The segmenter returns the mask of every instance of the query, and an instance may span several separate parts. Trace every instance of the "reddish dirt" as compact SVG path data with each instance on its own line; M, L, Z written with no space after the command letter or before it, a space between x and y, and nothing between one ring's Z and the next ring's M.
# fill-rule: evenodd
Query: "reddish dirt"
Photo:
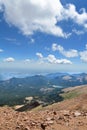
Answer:
M45 109L34 112L26 111L28 112L18 112L9 107L1 107L0 110L0 130L87 130L87 99L87 95L83 95L77 98L61 102L62 103L57 103L46 108ZM77 110L77 106L79 106L78 108Z

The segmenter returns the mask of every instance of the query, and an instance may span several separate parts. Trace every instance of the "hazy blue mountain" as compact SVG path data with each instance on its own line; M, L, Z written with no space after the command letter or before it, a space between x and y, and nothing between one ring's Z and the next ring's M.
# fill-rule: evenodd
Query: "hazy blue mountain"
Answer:
M51 73L46 75L46 77L50 79L55 78L59 76L70 75L67 73L61 73L57 72L59 73Z
M8 104L12 105L21 103L20 104L24 103L23 102L25 97L27 97L31 96L36 97L42 101L52 103L52 102L61 100L60 96L58 94L61 90L62 88L75 86L87 84L87 74L85 73L76 74L60 73L54 73L42 76L44 75L39 75L29 76L24 78L20 78L14 77L7 80L1 81L0 82L0 105Z

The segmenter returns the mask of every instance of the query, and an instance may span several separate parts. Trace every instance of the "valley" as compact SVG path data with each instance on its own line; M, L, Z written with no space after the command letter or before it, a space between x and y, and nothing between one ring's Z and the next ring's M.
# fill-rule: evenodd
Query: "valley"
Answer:
M43 75L39 75L29 76L22 78L13 77L9 79L5 80L1 80L0 83L0 106L6 105L13 106L17 105L21 105L25 103L25 98L28 97L33 97L34 102L35 101L38 101L43 103L43 105L47 105L52 104L56 102L62 101L64 98L68 98L64 96L60 96L62 95L60 94L64 92L62 91L64 88L73 87L80 85L84 85L87 84L87 74L85 73L76 74L60 73L50 73L52 74ZM74 94L70 95L71 97L75 96L75 92Z

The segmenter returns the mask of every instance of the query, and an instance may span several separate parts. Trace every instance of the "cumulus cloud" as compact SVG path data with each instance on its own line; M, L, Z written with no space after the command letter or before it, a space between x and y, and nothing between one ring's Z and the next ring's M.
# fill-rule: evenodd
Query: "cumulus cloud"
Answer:
M85 31L83 30L78 30L74 29L71 31L78 35L81 35L85 33Z
M87 51L82 51L84 52L80 52L80 59L85 62L87 62Z
M37 58L43 58L43 55L41 53L37 52L36 55L37 56L39 57Z
M4 59L4 62L14 62L16 60L12 57L7 57L9 58Z
M62 37L67 37L67 34L63 32L63 30L58 26L56 26L57 22L57 16L58 14L60 18L60 14L62 7L62 6L59 0L54 0L54 2L51 0L40 0L42 1L38 0L37 1L33 0L24 0L26 1L16 0L18 1L12 0L14 1L8 0L10 1L1 0L1 2L4 7L4 15L5 19L8 23L17 27L21 30L23 34L28 35L32 35L35 31L39 31L54 35ZM48 7L49 4L49 9ZM13 6L14 4L14 8Z
M82 8L81 7L80 12L77 12L75 5L71 4L69 4L66 6L66 10L64 10L64 14L66 14L65 17L67 19L71 19L76 23L79 25L80 25L87 29L87 13L85 9L86 8Z
M49 54L51 55L48 55L47 59L49 63L54 64L71 64L73 63L69 60L65 59L58 59L53 55Z
M39 59L39 63L44 63L48 62L46 63L57 64L71 64L73 63L69 60L65 59L57 59L55 56L55 55L50 54L46 57L43 56L42 53L36 53L36 55L37 55Z
M63 51L64 49L62 46L58 45L55 43L53 43L52 46L52 50L55 51L59 50Z
M71 58L79 56L78 55L78 51L74 49L66 50L60 45L58 45L55 43L53 43L52 46L52 50L54 51L58 51L63 55L66 57Z
M80 52L79 51L80 58L83 62L87 62L87 43L85 46L85 50L84 50Z
M60 0L25 0L0 0L0 5L5 8L3 8L4 17L8 24L13 25L21 30L21 32L25 35L31 35L36 31L45 32L43 33L51 34L57 36L66 38L71 35L69 34L71 33L65 33L63 30L57 23L63 20L67 20L70 19L75 23L82 26L87 29L87 14L85 9L81 9L81 13L77 12L75 5L71 4L66 4L66 6L63 6ZM1 6L0 7L1 9Z

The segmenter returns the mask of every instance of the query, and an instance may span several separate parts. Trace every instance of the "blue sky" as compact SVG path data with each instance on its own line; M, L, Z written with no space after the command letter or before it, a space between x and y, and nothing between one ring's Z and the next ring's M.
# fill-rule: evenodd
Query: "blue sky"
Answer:
M87 5L86 7L87 2L84 0L85 1L79 0L53 0L55 1L49 0L26 0L24 1L20 0L14 1L16 0L10 0L8 1L4 0L0 0L0 69L2 72L5 71L22 71L39 73L54 72L87 72L87 17Z

